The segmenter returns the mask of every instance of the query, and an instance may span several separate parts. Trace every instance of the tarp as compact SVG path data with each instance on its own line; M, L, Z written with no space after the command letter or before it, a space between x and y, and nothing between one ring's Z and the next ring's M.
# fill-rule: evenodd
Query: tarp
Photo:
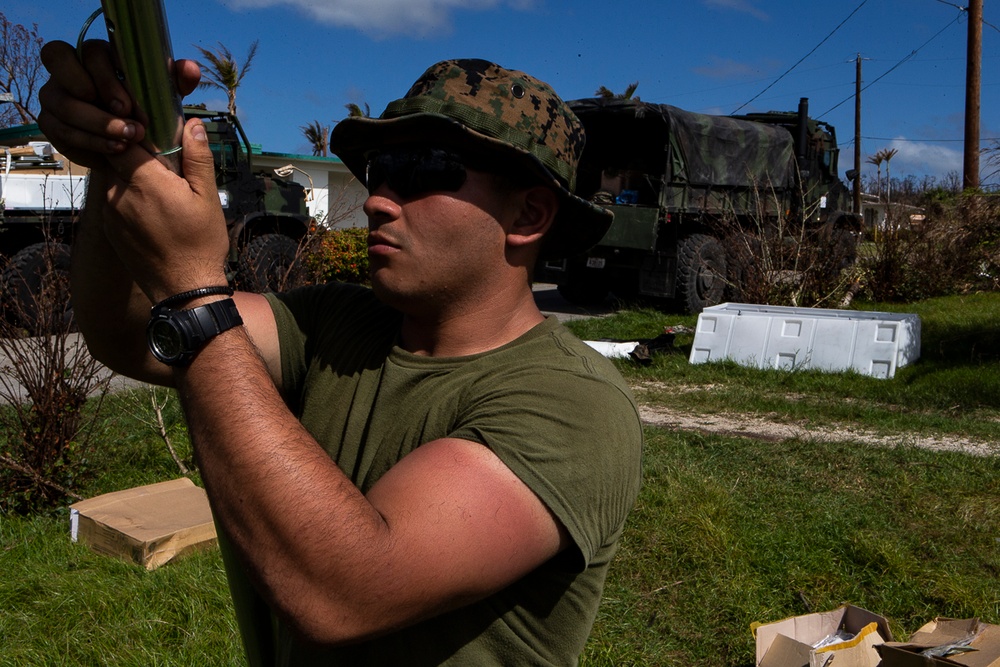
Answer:
M666 104L652 104L634 100L587 99L570 102L571 106L580 117L588 133L588 145L592 142L602 147L602 152L609 151L608 144L615 141L633 141L640 144L634 147L618 145L618 151L661 151L663 158L660 162L666 170L667 147L671 149L671 172L668 176L668 182L721 188L766 186L778 188L792 187L794 183L794 144L792 135L783 127L727 117L693 113ZM630 117L643 127L643 131L635 133L624 131L623 125L628 124ZM660 141L652 129L657 124L668 141Z

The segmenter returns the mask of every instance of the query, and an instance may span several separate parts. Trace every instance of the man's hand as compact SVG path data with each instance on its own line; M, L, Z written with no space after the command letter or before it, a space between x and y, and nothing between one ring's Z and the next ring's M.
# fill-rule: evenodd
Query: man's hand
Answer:
M109 177L107 207L116 214L106 219L104 227L108 239L138 285L153 303L175 294L201 287L226 284L225 263L229 247L228 234L216 187L214 165L204 126L200 120L192 119L185 125L183 137L183 177L176 175L141 147L132 144L120 154L106 157L114 172Z
M109 44L104 41L90 40L85 42L80 54L68 43L57 41L46 43L41 50L42 63L50 74L50 80L38 91L41 108L38 119L39 127L58 150L76 163L94 169L106 168L108 156L122 153L131 144L141 141L145 133L144 127L133 118L133 101L118 77ZM178 60L175 64L175 78L178 91L183 95L190 94L197 86L200 76L200 66L193 60Z

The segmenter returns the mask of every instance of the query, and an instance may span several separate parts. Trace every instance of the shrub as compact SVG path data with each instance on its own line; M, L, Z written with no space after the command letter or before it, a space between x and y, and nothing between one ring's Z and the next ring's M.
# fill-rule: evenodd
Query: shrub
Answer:
M330 282L335 281L362 284L367 284L369 267L367 249L367 228L353 227L354 228L328 229L317 232L310 251L305 261L317 282Z
M852 265L856 256L857 234L855 220L847 215L826 222L822 225L804 224L785 214L782 198L769 186L759 186L750 191L752 205L750 216L739 216L731 213L712 222L711 230L721 240L726 251L727 267L727 295L730 300L764 304L808 307L813 306L834 307L846 298L852 283L850 272L844 270ZM802 195L797 193L798 205L804 209L801 217L808 219L817 217L818 210L805 207Z
M1000 198L976 193L966 193L947 200L936 198L928 202L924 220L909 220L897 209L890 210L885 228L876 230L866 248L862 265L865 272L864 284L869 297L876 301L902 302L982 290L992 290L1000 287Z
M7 316L0 319L0 403L7 404L0 409L0 511L25 513L63 503L67 497L80 499L73 489L78 487L87 474L88 459L93 450L91 434L111 377L88 353L82 339L72 331L73 321L66 303L66 273L54 265L54 252L46 252L42 288L28 300L9 299ZM30 306L30 318L18 309ZM87 399L95 394L98 398L88 404ZM34 331L21 326L28 321Z

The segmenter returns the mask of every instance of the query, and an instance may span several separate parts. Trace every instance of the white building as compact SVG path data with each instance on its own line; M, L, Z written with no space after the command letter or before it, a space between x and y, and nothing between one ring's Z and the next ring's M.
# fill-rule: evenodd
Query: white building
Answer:
M252 159L255 172L265 170L301 184L307 189L307 204L311 215L332 227L367 227L367 219L361 208L367 194L366 189L358 182L339 158L310 156L262 151L254 144Z
M883 202L878 196L865 193L862 193L862 206L863 226L865 230L872 233L886 229L890 226L889 215L893 215L893 224L897 229L915 226L921 224L925 218L925 209L910 205Z

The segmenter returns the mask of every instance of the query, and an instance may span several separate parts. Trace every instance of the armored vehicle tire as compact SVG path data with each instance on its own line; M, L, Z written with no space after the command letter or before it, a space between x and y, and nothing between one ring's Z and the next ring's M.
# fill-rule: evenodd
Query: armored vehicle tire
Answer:
M73 324L73 314L69 288L70 247L66 244L41 242L25 247L13 256L0 275L0 293L2 297L4 318L11 325L25 329L31 335L42 335L72 330Z
M276 292L294 287L301 274L302 267L298 244L293 238L277 233L259 235L248 242L241 256L238 278L240 289L257 292Z
M693 314L700 313L704 308L722 303L726 291L727 277L727 268L726 253L720 242L711 236L700 234L693 234L679 241L677 255L677 297L686 311Z

